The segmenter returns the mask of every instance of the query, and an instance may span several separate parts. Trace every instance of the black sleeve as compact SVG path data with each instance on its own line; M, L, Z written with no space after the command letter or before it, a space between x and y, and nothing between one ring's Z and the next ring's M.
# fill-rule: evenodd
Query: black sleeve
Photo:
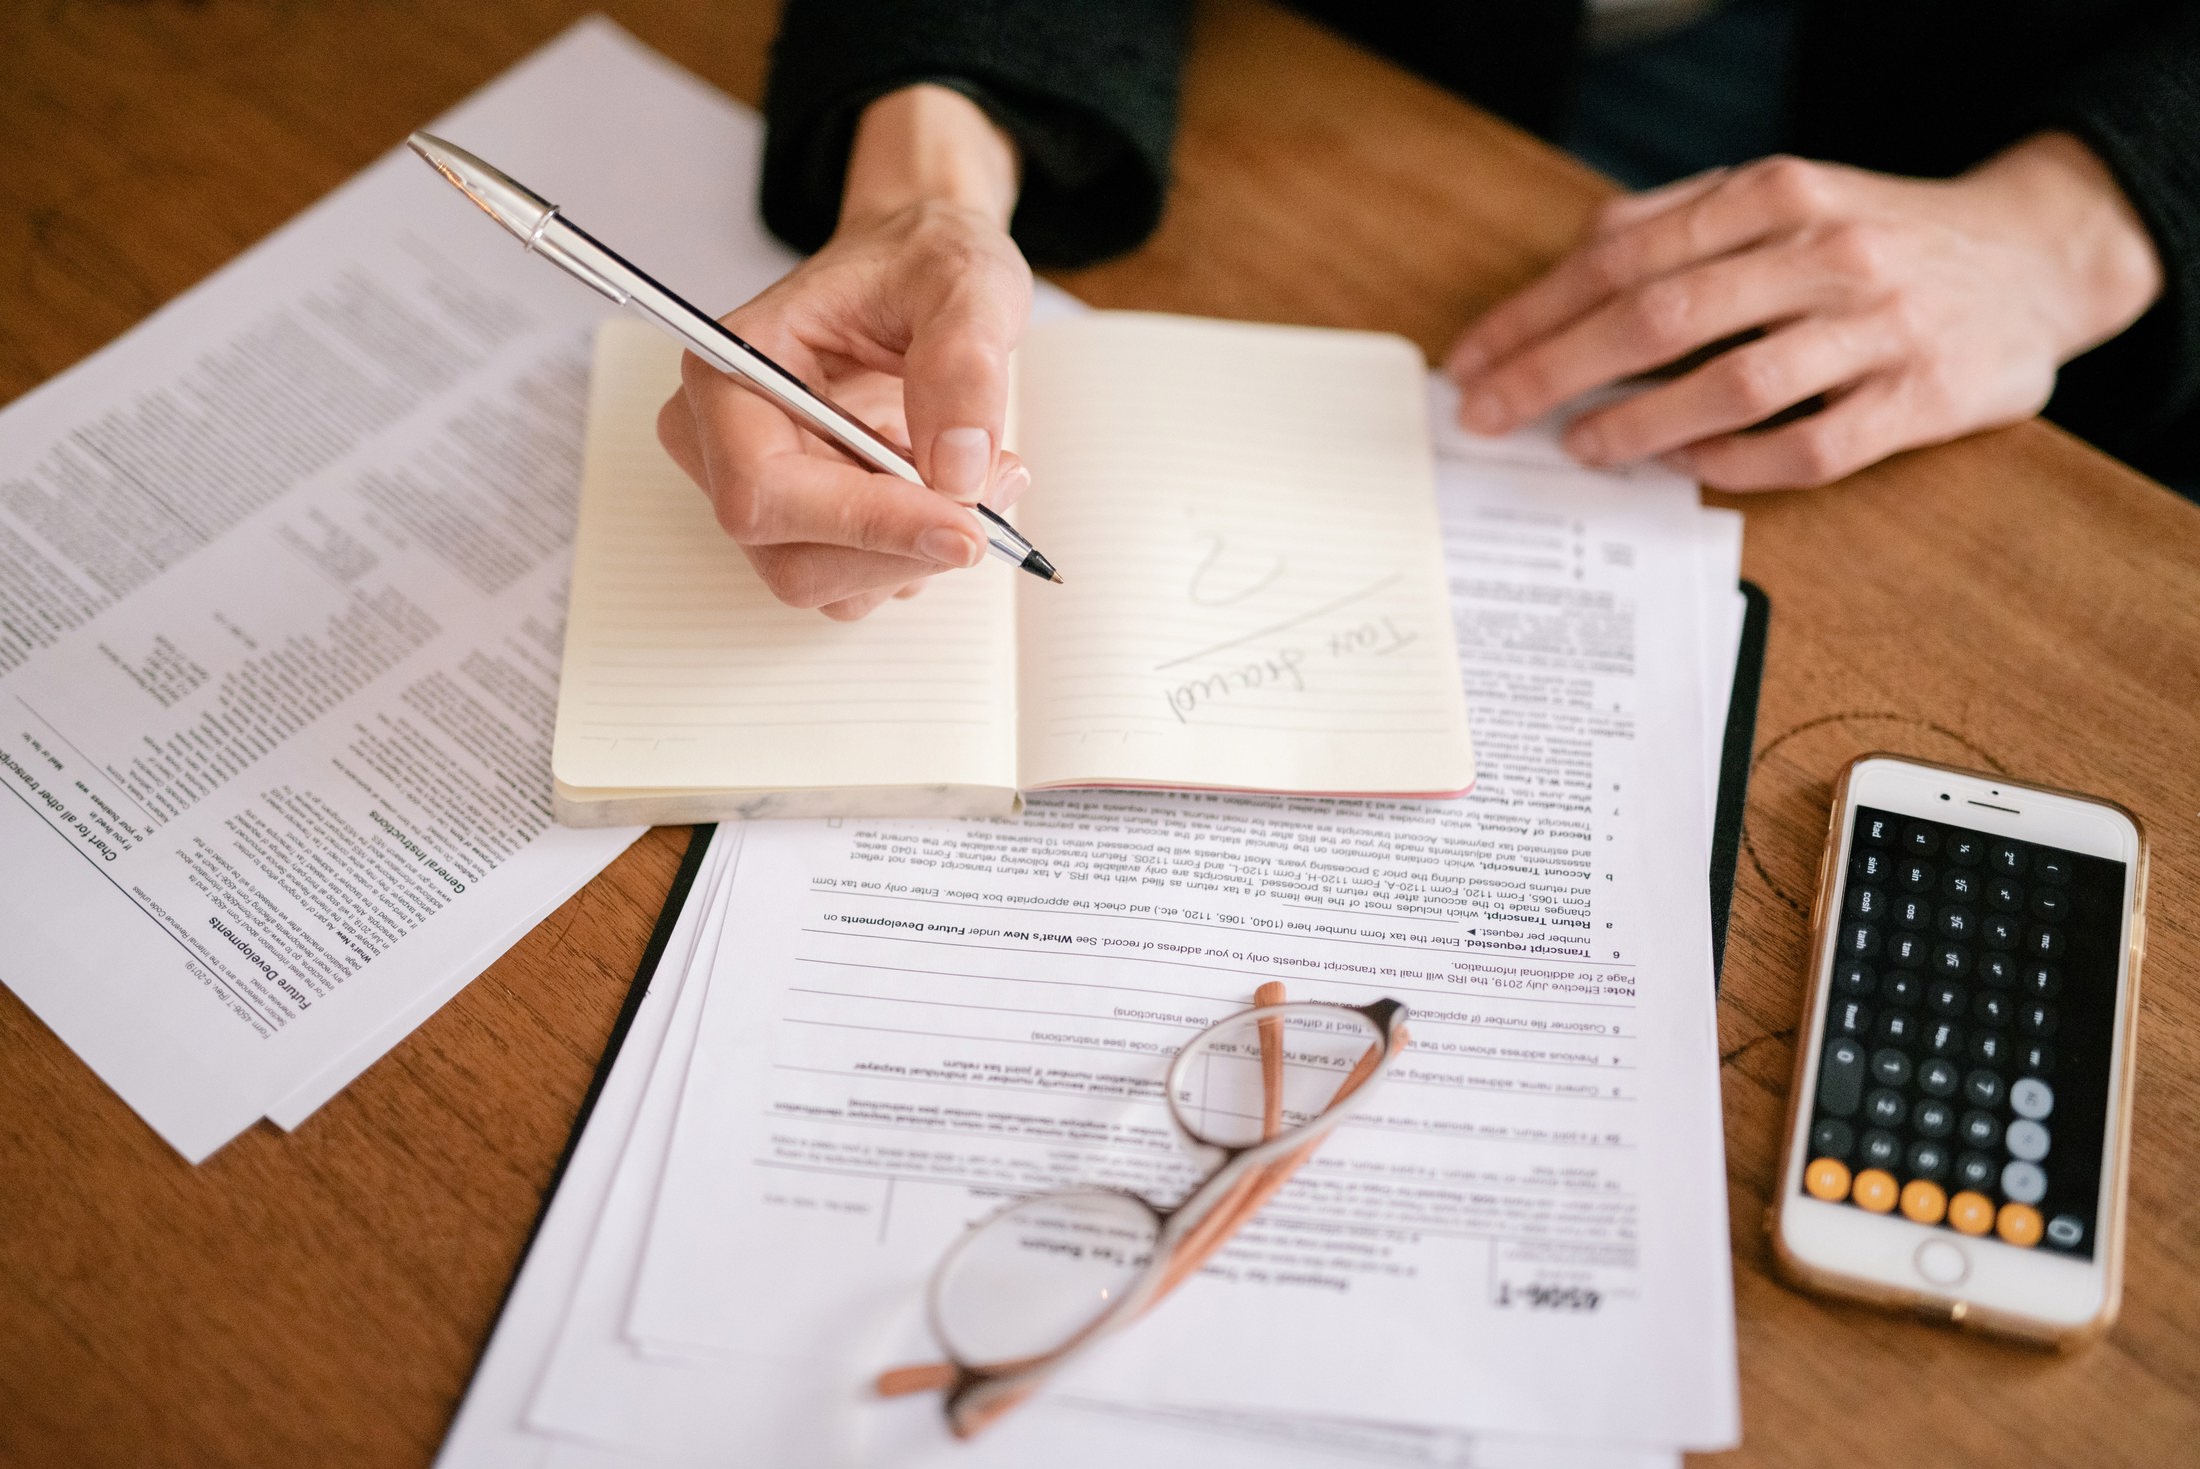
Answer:
M1086 264L1134 247L1157 225L1165 193L1189 0L788 0L773 53L767 92L762 208L768 226L799 250L815 250L834 228L855 124L864 106L889 91L918 82L940 82L970 95L1019 144L1024 180L1011 231L1034 265Z
M2107 163L2151 233L2165 271L2164 291L2156 305L2126 333L2064 367L2051 413L2070 427L2161 473L2186 476L2200 471L2200 0L2176 0L2078 74L2057 99L2050 122L2076 133Z

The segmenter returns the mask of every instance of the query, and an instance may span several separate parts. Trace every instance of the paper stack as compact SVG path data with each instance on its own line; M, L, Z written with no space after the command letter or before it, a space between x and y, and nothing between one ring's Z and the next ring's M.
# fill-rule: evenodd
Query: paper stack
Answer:
M1246 1464L1664 1465L1739 1435L1705 876L1717 747L1739 628L1739 518L1698 507L1692 487L1664 475L1582 472L1533 432L1494 444L1444 434L1440 483L1456 628L1482 769L1474 796L1453 802L1308 801L1210 793L1087 792L1034 798L1022 819L772 822L718 830L444 1450L443 1466ZM870 1383L881 1368L937 1359L920 1310L929 1268L962 1228L1019 1192L1092 1181L1175 1199L1195 1173L1152 1088L1173 1048L1271 978L1300 998L1406 1001L1415 1039L1383 1090L1202 1275L973 1443L949 1438L936 1399L877 1400Z

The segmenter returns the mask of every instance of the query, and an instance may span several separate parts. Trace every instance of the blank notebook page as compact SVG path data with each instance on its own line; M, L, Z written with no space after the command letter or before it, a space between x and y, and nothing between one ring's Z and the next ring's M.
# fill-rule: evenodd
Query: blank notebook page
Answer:
M554 762L558 778L571 787L791 789L945 785L1012 787L1015 783L1012 573L996 563L933 578L921 596L887 604L859 623L841 623L778 603L715 521L709 502L656 441L655 415L679 382L680 346L646 323L612 320L600 330L592 388L579 527Z
M1023 788L1085 783L1436 794L1471 786L1473 765L1442 562L1427 419L1424 364L1413 345L1393 336L1112 313L1036 325L1018 353L1014 439L1034 478L1018 524L1062 570L1065 586L1018 586Z

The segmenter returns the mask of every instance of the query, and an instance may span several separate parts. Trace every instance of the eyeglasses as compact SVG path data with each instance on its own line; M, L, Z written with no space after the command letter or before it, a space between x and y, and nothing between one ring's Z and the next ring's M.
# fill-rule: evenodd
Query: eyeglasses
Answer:
M1388 998L1362 1008L1286 1000L1282 984L1269 983L1256 992L1255 1006L1201 1031L1176 1054L1166 1076L1166 1097L1173 1120L1190 1141L1221 1156L1184 1200L1166 1209L1133 1192L1094 1186L1047 1193L1014 1201L970 1228L942 1258L930 1281L927 1312L946 1362L888 1370L875 1383L881 1396L943 1389L950 1427L957 1437L971 1437L1027 1397L1052 1373L1100 1338L1131 1323L1199 1269L1276 1193L1340 1121L1358 1106L1407 1042L1404 1005Z

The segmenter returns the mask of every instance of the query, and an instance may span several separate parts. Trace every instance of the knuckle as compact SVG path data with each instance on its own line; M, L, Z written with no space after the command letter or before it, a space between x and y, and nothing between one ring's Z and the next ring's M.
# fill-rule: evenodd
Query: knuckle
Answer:
M1821 213L1827 202L1827 172L1822 166L1790 155L1776 155L1760 161L1749 170L1750 181L1775 210L1790 218L1809 218Z
M1738 352L1729 355L1723 369L1725 391L1743 412L1761 418L1788 406L1792 400L1792 378L1786 367L1774 354L1761 352Z
M1791 451L1791 461L1797 479L1804 484L1819 485L1840 477L1847 471L1847 445L1844 437L1828 422L1816 421L1796 429Z
M1651 345L1678 350L1694 344L1689 340L1691 325L1697 312L1698 300L1696 291L1686 282L1671 278L1652 282L1633 293L1627 304L1627 326L1632 334Z
M714 516L723 533L737 543L747 546L761 540L764 528L763 510L758 496L742 485L719 487L711 496Z
M787 605L804 609L816 609L831 599L815 555L791 550L775 554L751 556L760 577L776 598Z

